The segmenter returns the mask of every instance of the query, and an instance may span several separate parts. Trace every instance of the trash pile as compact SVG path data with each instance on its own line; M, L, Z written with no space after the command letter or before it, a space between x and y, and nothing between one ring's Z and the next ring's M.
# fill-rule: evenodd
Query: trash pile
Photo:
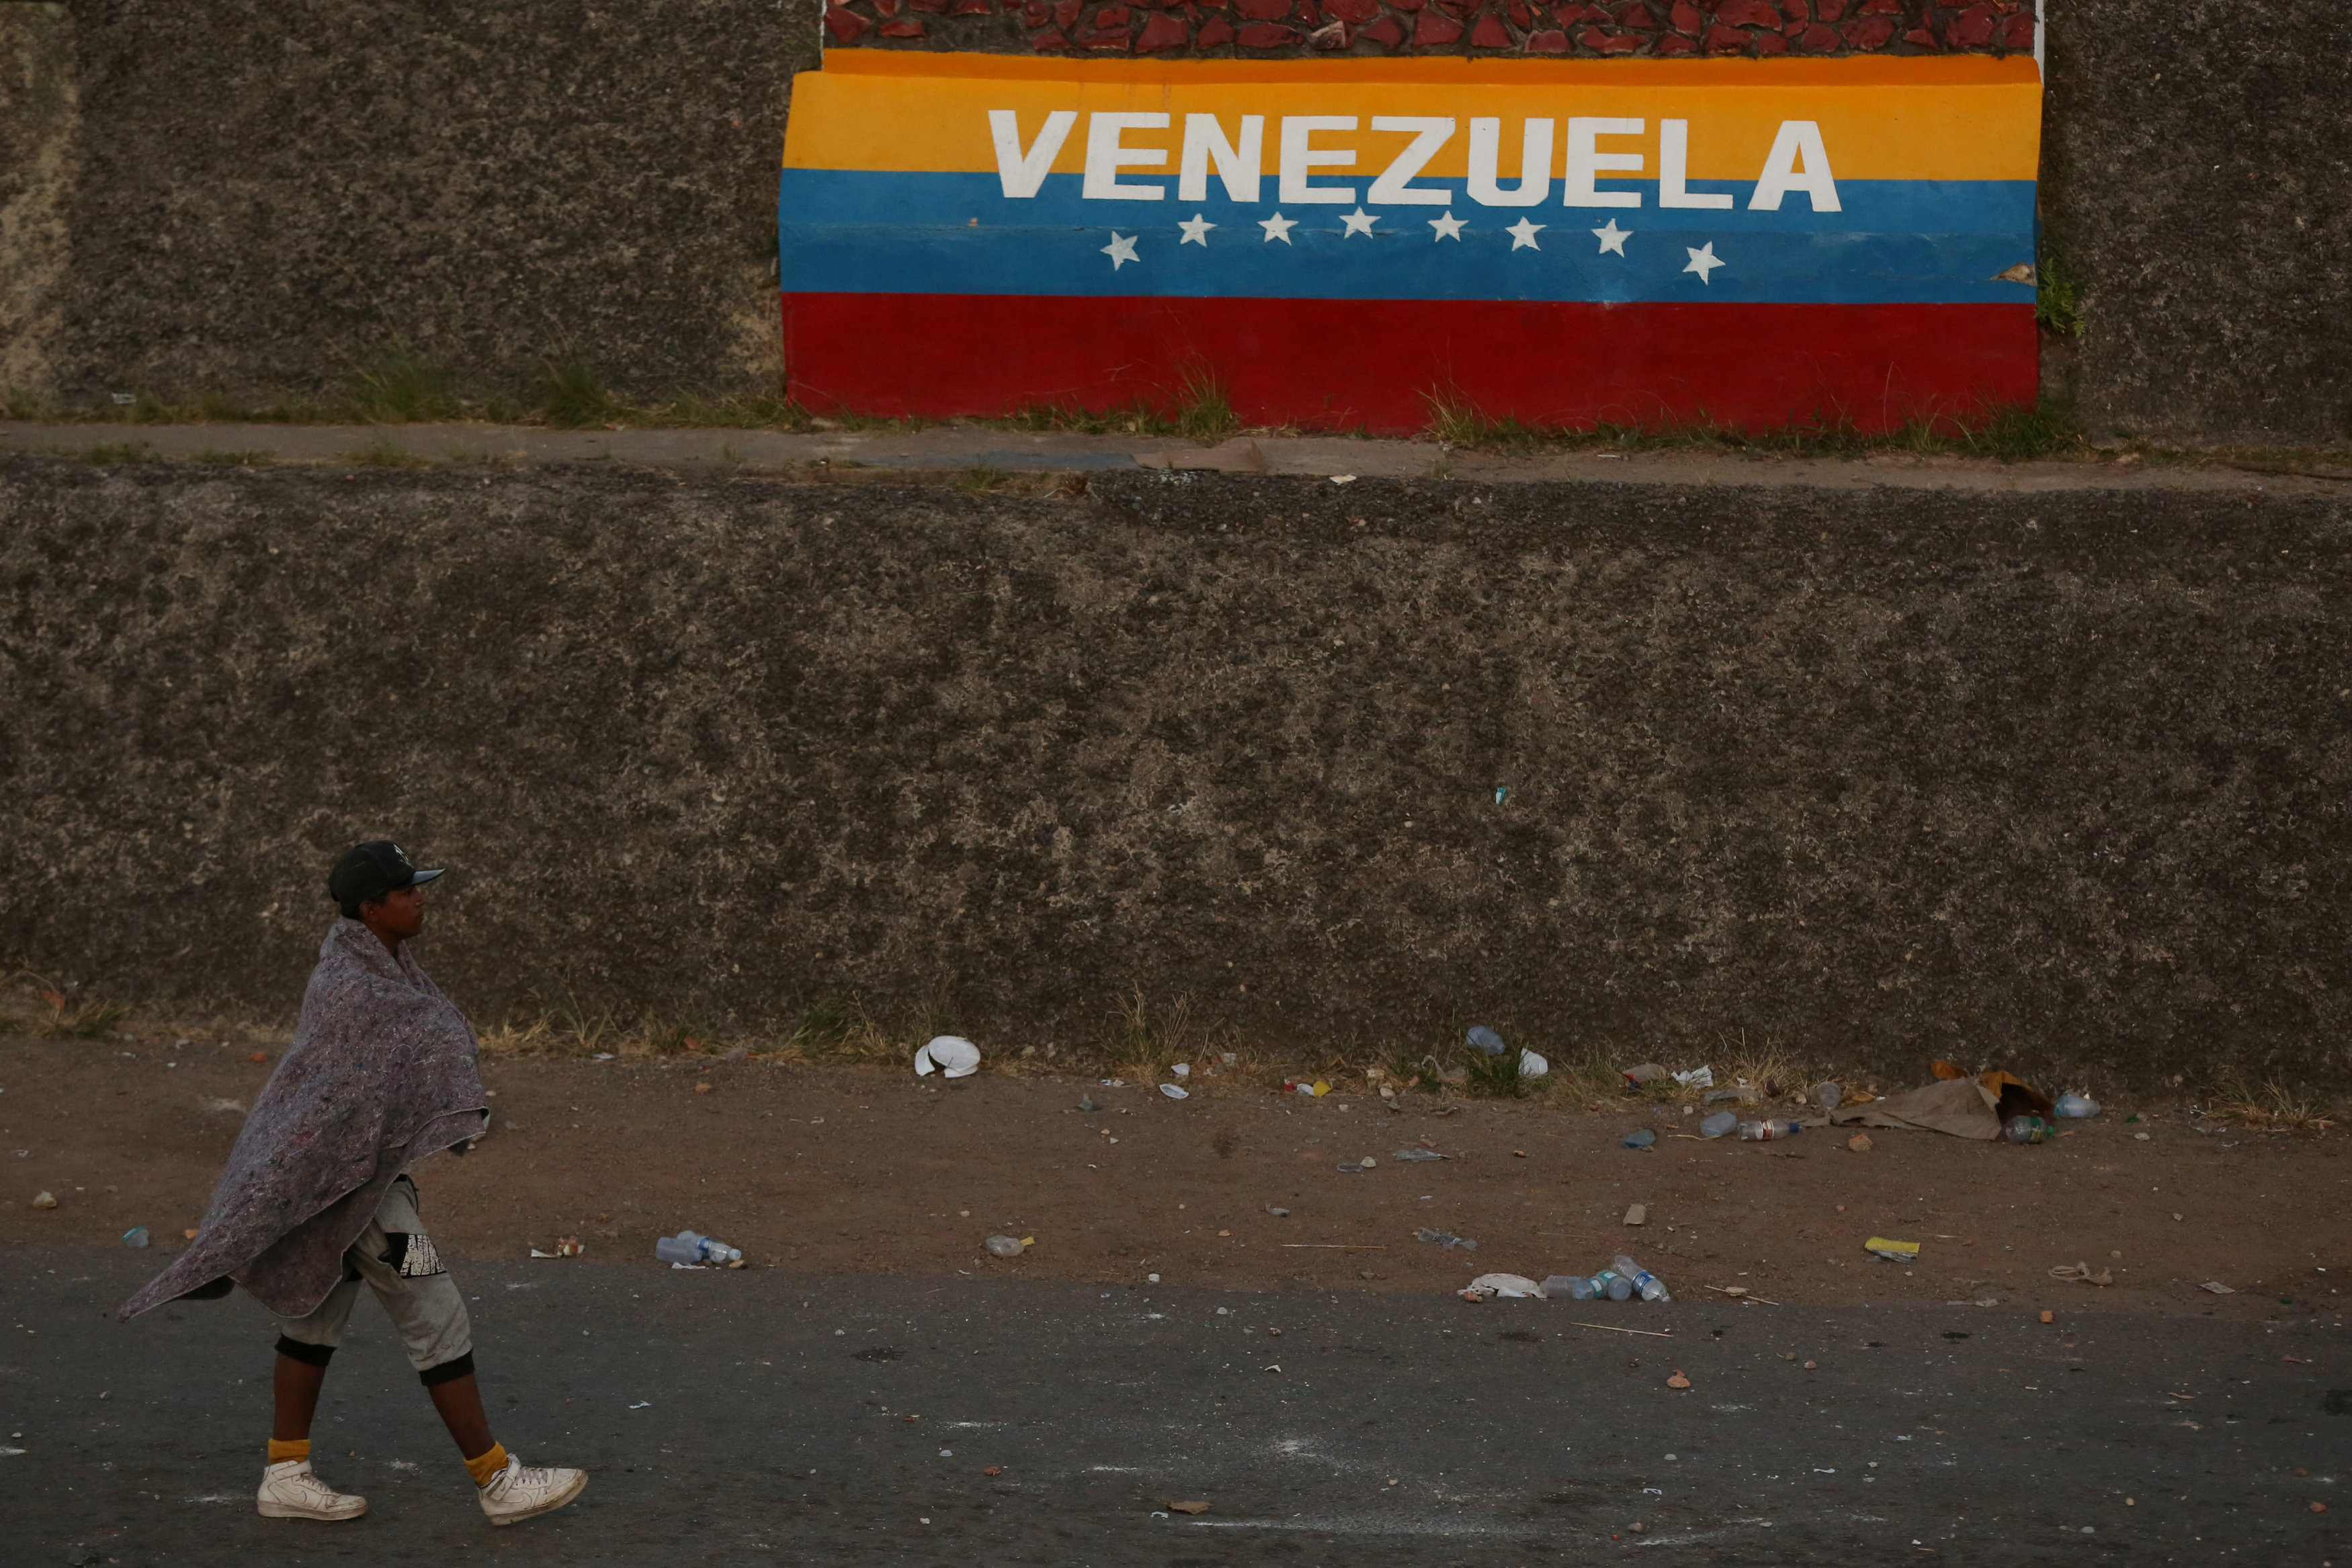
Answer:
M1495 1299L1569 1299L1580 1301L1622 1301L1637 1297L1644 1302L1672 1302L1672 1298L1664 1283L1627 1255L1619 1254L1611 1266L1591 1276L1551 1275L1539 1282L1517 1275L1496 1273L1480 1275L1458 1294L1475 1303Z
M2085 1093L2064 1092L2054 1102L2014 1074L1996 1069L1971 1075L1948 1060L1933 1062L1934 1082L1885 1097L1853 1090L1834 1080L1814 1084L1799 1102L1817 1114L1784 1116L1744 1115L1729 1109L1712 1111L1698 1123L1697 1136L1710 1140L1736 1134L1740 1141L1759 1142L1796 1136L1807 1128L1832 1125L1930 1131L1978 1140L2040 1144L2058 1135L2061 1121L2097 1116L2103 1108ZM1675 1071L1654 1062L1641 1062L1620 1071L1628 1090L1667 1082L1685 1090L1706 1090L1705 1103L1754 1105L1782 1094L1779 1084L1752 1085L1745 1080L1717 1090L1710 1066ZM1622 1145L1636 1150L1654 1146L1657 1133L1645 1127L1625 1134ZM1860 1153L1872 1145L1859 1135L1847 1145Z

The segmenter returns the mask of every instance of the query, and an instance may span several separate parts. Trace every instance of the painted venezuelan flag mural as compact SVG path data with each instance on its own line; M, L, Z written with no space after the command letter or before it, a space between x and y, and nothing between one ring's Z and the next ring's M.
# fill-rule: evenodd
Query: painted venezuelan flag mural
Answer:
M1396 432L1425 424L1433 395L1542 423L1849 420L1863 429L2033 401L2038 372L2032 283L2042 83L2031 57L1642 60L1102 61L846 50L796 81L780 190L781 272L788 375L805 404L878 414L1003 414L1031 404L1171 403L1190 380L1214 378L1244 420Z

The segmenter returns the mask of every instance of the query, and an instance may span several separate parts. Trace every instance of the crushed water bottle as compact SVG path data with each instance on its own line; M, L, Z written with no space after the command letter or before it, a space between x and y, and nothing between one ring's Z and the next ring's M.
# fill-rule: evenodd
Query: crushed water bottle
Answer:
M1623 1282L1629 1282L1633 1291L1637 1291L1645 1302L1662 1301L1670 1302L1672 1299L1664 1284L1637 1264L1629 1256L1620 1255L1614 1260L1615 1271Z
M1702 1136L1709 1139L1717 1138L1736 1129L1738 1120L1735 1113L1724 1111L1707 1116L1700 1123L1699 1130Z
M2093 1117L2099 1113L2101 1107L2099 1103L2086 1095L2069 1092L2061 1095L2054 1103L2055 1114L2062 1118L2076 1119Z
M741 1260L740 1250L689 1230L683 1230L675 1238L665 1237L656 1239L656 1253L657 1260L685 1266L724 1266Z
M1588 1279L1576 1280L1570 1284L1570 1292L1573 1299L1580 1301L1609 1300L1622 1301L1632 1297L1633 1286L1630 1279L1615 1270L1604 1270L1598 1274Z
M1802 1130L1801 1124L1782 1117L1740 1122L1738 1125L1738 1136L1744 1141L1767 1141L1796 1135Z
M2005 1134L2009 1141L2016 1144L2037 1145L2044 1143L2054 1130L2050 1124L2034 1115L2021 1115L2011 1118L2005 1124Z

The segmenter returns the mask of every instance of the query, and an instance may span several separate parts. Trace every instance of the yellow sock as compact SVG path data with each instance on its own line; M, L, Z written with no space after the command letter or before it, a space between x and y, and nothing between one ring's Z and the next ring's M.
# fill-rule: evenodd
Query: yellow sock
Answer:
M508 1466L509 1455L502 1444L495 1442L484 1454L463 1460L478 1488L487 1485L496 1475Z
M290 1461L307 1460L310 1455L310 1439L280 1440L274 1437L268 1440L268 1463L272 1465Z

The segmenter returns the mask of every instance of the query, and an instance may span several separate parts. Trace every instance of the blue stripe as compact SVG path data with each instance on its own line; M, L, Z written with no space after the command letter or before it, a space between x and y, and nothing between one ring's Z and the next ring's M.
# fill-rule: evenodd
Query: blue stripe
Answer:
M1555 196L1536 208L1483 207L1466 199L1460 180L1415 183L1449 191L1461 237L1441 240L1429 224L1447 208L1365 206L1378 220L1370 235L1346 234L1338 205L1281 206L1270 174L1257 204L1231 203L1216 180L1201 204L1159 201L1084 201L1079 175L1051 175L1036 198L1007 199L995 174L785 170L780 186L781 275L785 291L1138 297L1842 303L2032 302L2032 286L1993 281L1993 274L2034 258L2035 188L2032 182L1840 181L1841 213L1813 213L1806 194L1790 194L1778 214L1748 210L1748 182L1693 182L1693 192L1733 193L1731 210L1658 209L1655 182L1622 181L1602 187L1641 193L1640 209L1568 209ZM1621 255L1604 253L1591 231L1611 223L1631 235ZM1198 214L1213 225L1203 245L1183 243L1179 224ZM1507 228L1523 219L1542 225L1532 248L1516 248ZM1136 260L1118 267L1103 250L1117 236L1133 240ZM1260 227L1276 212L1297 224L1282 244ZM1702 282L1689 253L1706 246L1721 264Z

